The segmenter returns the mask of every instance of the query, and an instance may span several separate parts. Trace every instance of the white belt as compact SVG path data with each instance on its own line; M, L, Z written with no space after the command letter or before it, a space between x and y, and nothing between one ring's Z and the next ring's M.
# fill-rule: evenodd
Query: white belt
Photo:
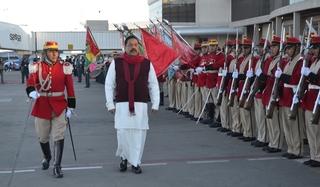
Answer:
M63 96L64 94L64 92L40 92L39 94L40 96L51 97Z
M285 82L284 86L285 88L289 88L296 89L297 87L297 85L286 84Z
M312 89L320 90L320 86L312 84L309 84L308 87L309 90Z
M208 71L203 71L206 73L218 73L218 70L206 70Z

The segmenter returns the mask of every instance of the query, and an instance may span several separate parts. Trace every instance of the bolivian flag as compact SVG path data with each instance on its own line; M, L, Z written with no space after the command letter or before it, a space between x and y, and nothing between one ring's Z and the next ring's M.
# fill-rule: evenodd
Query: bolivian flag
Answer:
M86 38L86 46L85 61L86 61L85 65L86 69L90 64L95 62L96 61L96 57L100 54L100 50L97 45L91 32L89 28L90 27L87 27Z

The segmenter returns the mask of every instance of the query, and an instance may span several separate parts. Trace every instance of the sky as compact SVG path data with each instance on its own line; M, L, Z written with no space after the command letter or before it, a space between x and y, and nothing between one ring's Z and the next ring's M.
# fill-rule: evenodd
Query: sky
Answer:
M55 0L51 1L41 0L3 0L0 4L0 21L21 25L24 29L34 31L83 31L84 29L85 20L108 20L110 26L110 23L145 22L149 20L148 0L89 0L85 1L79 0Z

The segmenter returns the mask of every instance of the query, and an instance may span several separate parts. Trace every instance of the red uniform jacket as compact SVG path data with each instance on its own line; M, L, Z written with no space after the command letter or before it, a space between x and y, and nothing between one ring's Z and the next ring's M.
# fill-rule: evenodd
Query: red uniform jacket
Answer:
M198 87L202 87L206 86L206 84L207 74L203 72L201 72L198 76L197 81L197 85ZM210 55L207 54L202 56L198 67L205 67L208 63L211 60Z
M73 83L72 76L72 64L65 62L61 62L59 61L51 65L45 62L41 62L35 63L30 66L31 68L30 75L27 81L27 94L29 95L30 92L36 90L41 94L47 94L47 96L41 96L37 98L32 111L33 116L41 118L50 120L54 116L59 116L67 107L75 108L75 96ZM41 75L44 80L48 77L49 80L51 80L51 85L48 83L44 85L44 89L49 88L45 91L40 89L41 87L39 78ZM59 93L58 92L63 93L63 95L57 96L51 96L50 94ZM64 91L66 90L68 101L65 98ZM39 71L43 72L39 77Z
M210 54L209 53L210 59L209 63L206 67L207 73L206 83L206 87L210 89L215 87L219 86L217 82L218 80L218 72L220 68L223 68L225 59L224 58L224 54L221 52L216 52L218 53Z
M262 92L262 102L264 106L267 106L269 102L271 95L273 86L275 79L274 74L277 68L277 64L271 64L271 63L278 58L278 56L274 57L271 56L266 59L263 69L263 75L264 75L266 80L265 81L265 86ZM271 68L270 72L268 72L269 68ZM269 67L272 65L274 67ZM277 62L275 61L274 61L274 63ZM277 63L279 63L278 61Z
M303 59L299 59L293 70L292 75L287 75L284 71L282 75L281 74L280 83L280 91L279 106L286 107L290 107L292 103L292 99L294 92L293 94L293 89L291 88L286 87L284 84L293 85L297 86L300 79L301 71L301 70ZM280 62L280 68L281 68L283 72L285 67L288 63L292 63L292 61L284 60Z
M305 94L302 100L301 105L302 108L309 111L313 111L313 106L314 108L315 103L319 90L319 88L312 88L309 86L310 87ZM316 86L320 86L320 73L319 69L317 70L316 71L317 67L315 68L311 68L311 72L312 71L307 78L307 83L308 81L309 85ZM314 58L311 63L314 66L319 66L320 61L319 60Z

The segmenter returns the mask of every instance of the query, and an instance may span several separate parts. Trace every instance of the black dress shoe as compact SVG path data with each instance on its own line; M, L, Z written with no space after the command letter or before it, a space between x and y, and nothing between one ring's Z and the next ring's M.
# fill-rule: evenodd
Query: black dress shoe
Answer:
M217 123L216 123L209 124L209 127L212 128L216 128L221 127L221 125Z
M211 119L205 119L200 122L203 124L212 124L213 122L213 120Z
M223 128L219 131L224 133L226 132L229 132L230 130L226 128Z
M270 153L274 153L281 152L281 149L268 147L267 152Z
M258 141L257 142L254 146L255 147L264 147L268 145L269 144L264 142Z
M246 137L242 140L245 142L255 141L254 140L256 139L253 137Z
M312 160L311 164L309 165L312 167L320 167L320 162L318 161Z
M253 141L252 140L251 145L254 146L260 142L257 140Z
M232 132L231 136L234 137L239 137L243 136L243 134L238 132Z
M292 154L285 152L287 153L284 153L280 156L287 158Z
M138 164L137 167L133 166L132 167L132 171L136 174L141 174L142 172L142 170L140 166Z
M291 154L286 158L291 159L299 159L304 158L302 156L293 154Z
M124 161L121 157L120 168L120 172L123 172L127 170L127 159L124 159Z
M314 161L310 159L308 160L303 162L304 165L312 165L310 164Z
M216 130L221 132L224 128L223 127L219 127L220 128L216 128L218 129Z
M268 152L268 150L272 147L266 146L262 148L262 150Z
M231 136L233 132L231 131L230 131L225 135L230 136Z
M238 137L239 140L242 140L247 137L244 137L243 135Z

